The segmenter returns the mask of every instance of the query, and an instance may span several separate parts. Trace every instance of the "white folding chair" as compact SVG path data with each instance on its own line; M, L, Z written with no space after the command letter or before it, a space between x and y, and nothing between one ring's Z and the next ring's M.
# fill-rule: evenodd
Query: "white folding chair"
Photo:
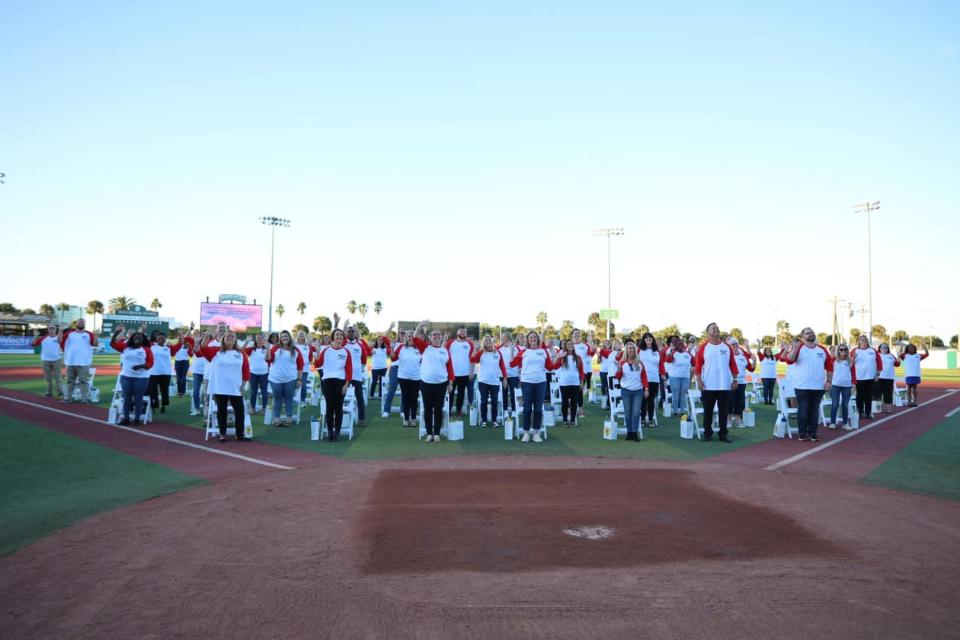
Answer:
M702 421L699 416L704 415L704 409L702 403L702 394L700 390L696 389L690 389L687 396L688 404L688 419L693 422L695 435L702 440L704 433L704 429L702 425ZM714 418L718 419L715 413Z
M819 408L818 424L821 426L827 426L827 420L826 416L829 415L832 404L832 400L828 393L826 393L822 396Z
M779 437L783 437L792 438L794 433L799 434L799 428L796 424L797 416L797 409L789 406L789 400L796 397L795 393L793 388L785 384L781 379L778 383L779 392L777 399L777 407L778 413L774 427L774 435L776 435L776 429L778 424L782 422L785 424L784 431L784 435ZM791 426L790 418L793 418L795 426Z
M894 402L894 406L899 407L907 406L907 390L904 377L896 377L894 381L893 398Z

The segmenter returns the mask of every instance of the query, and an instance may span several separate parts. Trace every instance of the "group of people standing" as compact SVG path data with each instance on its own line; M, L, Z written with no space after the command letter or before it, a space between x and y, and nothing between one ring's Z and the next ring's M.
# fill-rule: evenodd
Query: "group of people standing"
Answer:
M390 337L393 326L369 344L352 325L310 342L303 331L295 337L288 331L256 335L242 343L223 323L211 331L186 333L171 345L163 332L127 331L118 325L109 344L121 354L122 424L143 424L145 394L162 414L169 403L168 391L172 374L176 376L177 396L183 396L193 357L193 416L202 410L201 386L206 376L224 439L228 405L242 425L246 387L252 413L265 412L270 388L274 427L291 426L295 403L305 403L310 364L317 368L325 403L326 440L337 442L342 425L344 397L352 386L357 402L359 426L366 424L363 374L370 358L372 369L369 397L378 395L383 379L387 390L383 405L389 408L399 387L403 427L417 426L420 399L428 442L439 442L445 398L449 397L449 412L462 419L465 401L472 405L474 376L479 390L479 426L501 426L499 408L520 417L521 441L542 442L543 410L552 380L559 386L561 425L574 427L583 415L585 390L590 388L595 357L604 396L615 381L621 392L628 440L638 441L639 428L656 426L655 411L664 401L668 384L675 413L685 411L691 379L696 379L704 409L704 440L713 439L713 414L718 415L718 441L731 442L727 426L743 420L747 372L759 371L765 404L772 404L778 362L787 363L786 384L795 391L800 441L817 441L818 407L825 392L832 394L830 428L850 428L848 405L854 387L860 419L872 418L872 400L879 399L887 412L892 404L894 368L904 364L910 405L915 407L922 355L912 344L897 358L885 343L874 349L864 335L853 350L842 344L829 349L816 343L816 334L809 327L776 354L768 346L754 356L747 342L723 336L715 322L709 325L702 343L670 335L662 346L650 332L637 340L604 340L600 345L577 329L557 346L534 330L522 335L486 336L475 342L462 327L452 339L423 321L413 330L399 331L395 344ZM87 377L97 339L80 320L75 328L62 332L53 324L33 342L39 346L48 396L61 395L61 367L67 366L67 403L79 388L80 400L87 400ZM518 412L516 390L522 390L522 406Z

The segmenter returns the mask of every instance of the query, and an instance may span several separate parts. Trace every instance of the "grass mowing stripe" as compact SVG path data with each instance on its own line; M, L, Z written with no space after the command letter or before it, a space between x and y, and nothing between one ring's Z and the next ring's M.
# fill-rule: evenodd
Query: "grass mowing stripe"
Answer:
M5 444L0 449L0 556L10 553L34 541L97 513L205 483L201 479L61 433L0 416L0 436Z
M862 478L860 482L951 500L960 501L960 415L954 412L953 416L944 420Z

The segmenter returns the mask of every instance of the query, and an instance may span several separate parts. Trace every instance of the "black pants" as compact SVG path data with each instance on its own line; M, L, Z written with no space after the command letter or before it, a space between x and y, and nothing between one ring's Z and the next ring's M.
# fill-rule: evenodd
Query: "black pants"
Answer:
M719 427L719 436L722 438L727 435L727 420L729 411L731 392L730 390L702 390L702 400L704 409L703 420L704 431L706 436L712 436L713 432L712 426L714 409L715 405L718 413Z
M656 382L648 382L648 394L643 397L641 404L641 411L640 416L642 421L646 421L653 422L657 403L660 384Z
M858 413L860 417L870 417L872 410L872 402L875 384L872 378L867 380L858 380L856 383L856 402Z
M601 382L601 388L602 396L606 397L608 390L608 374L602 370L599 374Z
M763 400L764 404L773 404L773 395L776 379L772 378L762 378L763 390Z
M520 381L519 377L508 377L506 386L503 389L503 398L502 400L505 413L508 409L516 415L516 390L520 385Z
M577 400L581 393L580 385L564 385L560 386L561 400L561 414L563 422L575 422L577 409Z
M801 389L795 389L795 393L797 398L797 412L798 432L800 437L816 437L819 418L819 409L824 390Z
M667 383L661 382L659 385L659 401L658 403L660 408L662 409L664 403L666 398Z
M365 405L364 392L362 380L354 380L350 382L354 389L358 408L358 419L361 423L365 421Z
M746 383L739 383L737 389L732 391L732 406L731 413L741 418L742 418L745 407Z
M881 401L885 404L893 404L893 398L894 380L882 378L876 381L875 381L872 399Z
M584 399L585 389L588 393L591 387L592 379L592 372L585 372L583 382L578 389L579 389L577 400L577 405L581 410L584 404Z
M148 395L151 400L151 405L153 409L158 409L161 405L161 400L163 407L169 406L169 388L171 375L151 375L149 379L148 388Z
M381 395L380 390L380 383L388 370L384 368L382 369L372 369L371 374L372 374L370 388L369 396L371 399L376 396L378 397Z
M322 392L326 402L325 420L326 426L330 435L338 435L342 426L344 396L343 389L345 381L343 379L329 378L322 379Z
M424 405L423 416L427 435L432 435L439 436L442 425L443 417L443 403L447 382L433 383L421 382L420 387ZM462 376L466 380L466 376Z
M481 422L495 422L498 415L498 407L499 385L488 384L481 382L479 383L480 399L480 418ZM488 404L490 410L488 414Z
M190 364L189 360L176 360L174 363L176 377L177 393L180 396L184 395L186 391L187 375Z
M456 398L456 412L461 415L464 403L465 393L469 380L468 374L463 376L456 376L454 379L454 392L450 397L450 410L453 411L454 405L454 394Z
M226 435L228 415L228 403L233 408L235 419L236 434L238 439L243 438L245 420L243 398L239 395L232 395L214 394L214 399L216 404L217 416L217 423L221 437ZM169 376L167 376L169 383Z
M401 390L401 402L403 419L407 421L416 419L417 415L419 389L421 384L419 380L411 379L398 378L398 382Z

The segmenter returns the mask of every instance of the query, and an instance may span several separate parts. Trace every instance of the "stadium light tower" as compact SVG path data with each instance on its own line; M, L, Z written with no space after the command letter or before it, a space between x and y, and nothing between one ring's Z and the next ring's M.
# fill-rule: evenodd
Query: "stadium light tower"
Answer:
M275 229L278 227L290 227L290 220L271 216L268 217L260 217L259 220L263 224L271 227L271 250L270 273L270 288L268 312L268 332L272 332L272 326L273 306L272 302L273 298L274 270L274 247Z
M606 228L596 229L592 232L594 237L606 236L608 248L608 302L607 309L612 309L611 286L611 237L624 235L624 229L621 227L615 227L611 228ZM607 339L611 339L610 330L611 322L609 316L607 319Z
M880 201L871 202L867 201L853 206L855 214L863 213L866 214L867 224L868 273L868 312L869 324L867 330L869 343L872 345L873 316L872 291L872 249L870 213L880 209Z

